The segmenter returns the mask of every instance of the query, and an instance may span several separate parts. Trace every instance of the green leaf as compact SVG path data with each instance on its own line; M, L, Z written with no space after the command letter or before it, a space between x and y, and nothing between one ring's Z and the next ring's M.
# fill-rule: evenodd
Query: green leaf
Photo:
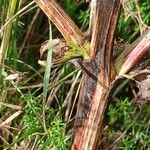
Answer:
M64 58L63 56L63 60L67 60L65 61L79 57L82 57L83 58L85 62L90 62L91 60L90 54L89 51L89 46L90 48L89 42L84 43L83 46L79 46L79 45L71 41L68 42L67 40L68 45L71 47L67 52L65 52Z

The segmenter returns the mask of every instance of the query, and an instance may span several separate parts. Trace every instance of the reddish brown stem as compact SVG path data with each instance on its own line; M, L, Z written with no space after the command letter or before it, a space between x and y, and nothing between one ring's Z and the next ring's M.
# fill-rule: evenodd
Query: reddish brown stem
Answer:
M85 73L84 80L81 92L81 102L79 102L75 124L74 137L72 145L72 150L94 150L98 149L98 146L102 132L105 114L108 102L108 96L110 91L112 79L112 50L114 38L114 35L119 15L120 9L120 0L97 0L96 9L94 13L93 25L92 33L91 50L93 53L93 61L89 64L87 64L93 74L97 77L98 82L89 77ZM106 87L101 86L98 81L104 84Z
M80 30L70 18L64 10L57 4L55 0L35 0L35 1L38 5L44 12L48 17L55 25L67 41L72 41L80 45L80 44L84 43L84 39L86 38L86 35L81 32Z
M145 35L132 51L128 54L124 60L124 62L121 67L119 74L120 75L124 74L128 72L130 70L136 65L139 63L139 62L143 57L146 53L150 51L150 31L148 31L146 35L145 33Z

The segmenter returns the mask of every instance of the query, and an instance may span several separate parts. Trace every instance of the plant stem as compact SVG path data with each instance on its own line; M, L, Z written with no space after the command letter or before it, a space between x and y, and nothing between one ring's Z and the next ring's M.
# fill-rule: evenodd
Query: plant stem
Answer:
M72 145L72 150L96 150L98 149L101 136L103 129L105 114L107 108L108 102L108 98L114 76L113 72L112 63L113 43L114 39L115 31L117 25L120 9L120 1L118 0L107 1L101 0L97 0L95 6L96 4L96 9L94 13L94 17L92 25L93 27L92 31L91 52L93 52L93 61L87 65L90 67L92 73L96 76L99 81L103 83L106 87L101 86L99 83L95 81L85 74L80 96L81 99L78 105L77 115L76 117L74 131L74 135ZM92 0L91 3L92 5Z
M4 64L5 58L7 57L7 53L10 45L10 40L12 32L12 22L10 22L7 26L3 32L3 36L0 48L0 66L1 64L0 73L0 89L1 93L0 97L0 101L4 102L6 97L7 92L4 89L6 85L5 83L7 82L4 80L3 81L3 76ZM5 19L6 23L10 18L12 18L15 13L17 5L18 0L12 0L9 3L9 7L8 5L6 20Z
M67 41L71 41L75 43L80 45L84 43L85 38L87 38L87 36L80 31L80 30L70 18L64 10L57 4L55 0L35 0L35 1L38 5L44 12L48 17L55 25Z
M9 42L11 34L12 24L11 22L5 29L4 33L3 34L3 38L1 43L0 52L0 64L3 64L5 57L7 54L7 50L9 46ZM15 13L15 12L17 5L17 0L14 0L10 1L8 10L7 14L6 21L10 19Z
M126 54L126 58L125 56L124 61L119 72L119 75L122 75L126 73L132 69L135 65L139 63L139 62L143 57L146 53L150 51L150 32L149 29L147 33L146 31L146 34L140 39L142 40L138 42L140 43L136 43L138 44L134 47L133 48L127 56Z

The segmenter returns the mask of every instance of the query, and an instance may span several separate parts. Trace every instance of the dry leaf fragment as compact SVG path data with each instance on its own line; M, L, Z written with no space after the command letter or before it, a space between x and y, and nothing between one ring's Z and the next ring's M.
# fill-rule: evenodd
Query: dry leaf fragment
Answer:
M27 73L28 72L23 72L13 71L9 71L12 73L8 75L5 79L5 80L10 81L15 80L17 82L21 81L23 78Z
M46 61L38 60L38 64L44 67L46 66Z
M18 78L19 77L19 73L14 73L16 74L11 74L6 77L5 80L14 80Z
M136 104L140 107L144 105L146 103L150 101L150 71L146 69L139 72L139 73L134 76L135 82L139 90L139 91L136 96L135 101Z
M140 107L142 107L145 103L150 102L150 70L147 69L141 70L137 72L130 72L130 74L126 75L126 74L122 76L124 77L135 81L136 86L138 89L138 91L136 95L134 100L135 104L136 104Z
M64 39L53 39L51 45L52 51L53 51L52 55L53 59L52 60L53 64L57 63L60 59L61 58L63 58L64 54L69 48L67 45L67 44ZM44 53L49 47L49 41L45 41L41 46L40 51L39 49L40 53L40 57L42 57Z

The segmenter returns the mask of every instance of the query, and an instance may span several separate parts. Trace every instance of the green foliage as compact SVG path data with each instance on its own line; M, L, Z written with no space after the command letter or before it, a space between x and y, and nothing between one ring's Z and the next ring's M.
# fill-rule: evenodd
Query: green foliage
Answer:
M22 133L18 138L20 139L24 138L30 141L32 141L38 136L39 136L39 140L37 145L37 149L42 150L46 150L54 148L61 150L67 150L68 146L68 139L65 135L65 125L59 115L55 115L57 114L56 108L55 110L51 108L52 109L47 109L45 113L46 115L46 120L47 134L44 130L44 129L41 116L42 116L42 106L37 99L31 96L27 95L26 94L25 99L27 103L24 109L25 112L23 118L23 129Z
M136 108L132 101L131 101L126 98L127 99L122 99L119 101L115 102L109 106L109 109L107 114L108 116L108 123L109 127L107 130L108 133L107 134L109 133L109 138L115 141L116 138L122 137L116 144L120 145L121 143L121 147L126 150L133 149L133 150L142 149L148 149L150 146L150 140L149 135L150 137L149 128L149 124L150 112L149 105L144 106L141 110L138 108Z
M122 11L119 21L118 29L118 33L119 37L123 38L124 39L126 40L124 41L132 42L139 36L140 30L140 26L144 26L141 21L147 25L150 25L150 4L149 6L150 1L148 0L142 0L137 2L137 4L136 4L134 0L130 0L129 3L130 1L130 7L131 5L130 10L131 12L125 15L126 14ZM136 20L138 19L134 16L138 14L137 13L140 13L141 17L142 20ZM136 5L138 4L138 6Z
M28 95L24 97L26 98L25 99L27 103L24 110L25 110L25 113L23 117L23 126L24 130L23 132L23 136L27 137L29 139L34 139L37 133L43 132L43 130L42 125L40 121L41 121L40 115L41 113L41 109L42 109L40 104L38 103L37 99L36 99L30 95L30 96Z
M149 0L142 0L138 3L140 3L140 9L142 17L143 20L145 24L150 25L150 12L149 14L150 10L150 5L148 5L150 2Z
M64 3L63 4L66 11L69 15L76 23L76 24L80 26L81 30L85 30L86 31L88 27L89 21L89 3L86 3L85 0L79 0L81 1L77 0L78 1L70 0L66 0L62 2Z
M131 39L130 41L129 37L132 37L137 38L137 34L139 34L139 29L138 27L132 19L128 19L126 22L125 17L125 16L122 12L122 15L120 17L118 29L118 34L119 36L127 41L131 42L133 40Z
M85 11L81 10L80 9L78 18L79 22L81 25L81 30L86 30L89 24L89 15L90 17L89 13L90 15L90 10L89 9Z
M39 150L47 150L55 148L55 149L62 150L67 150L68 148L68 141L67 137L64 136L64 129L65 125L60 118L58 118L58 117L54 119L51 123L48 129L47 138L44 137L44 138L40 140L38 147Z
M71 41L67 41L69 46L71 47L67 52L66 50L64 57L62 58L64 62L65 61L75 58L80 57L82 57L83 58L85 62L90 62L91 60L89 52L89 49L90 47L88 42L83 45L82 47L76 44Z

